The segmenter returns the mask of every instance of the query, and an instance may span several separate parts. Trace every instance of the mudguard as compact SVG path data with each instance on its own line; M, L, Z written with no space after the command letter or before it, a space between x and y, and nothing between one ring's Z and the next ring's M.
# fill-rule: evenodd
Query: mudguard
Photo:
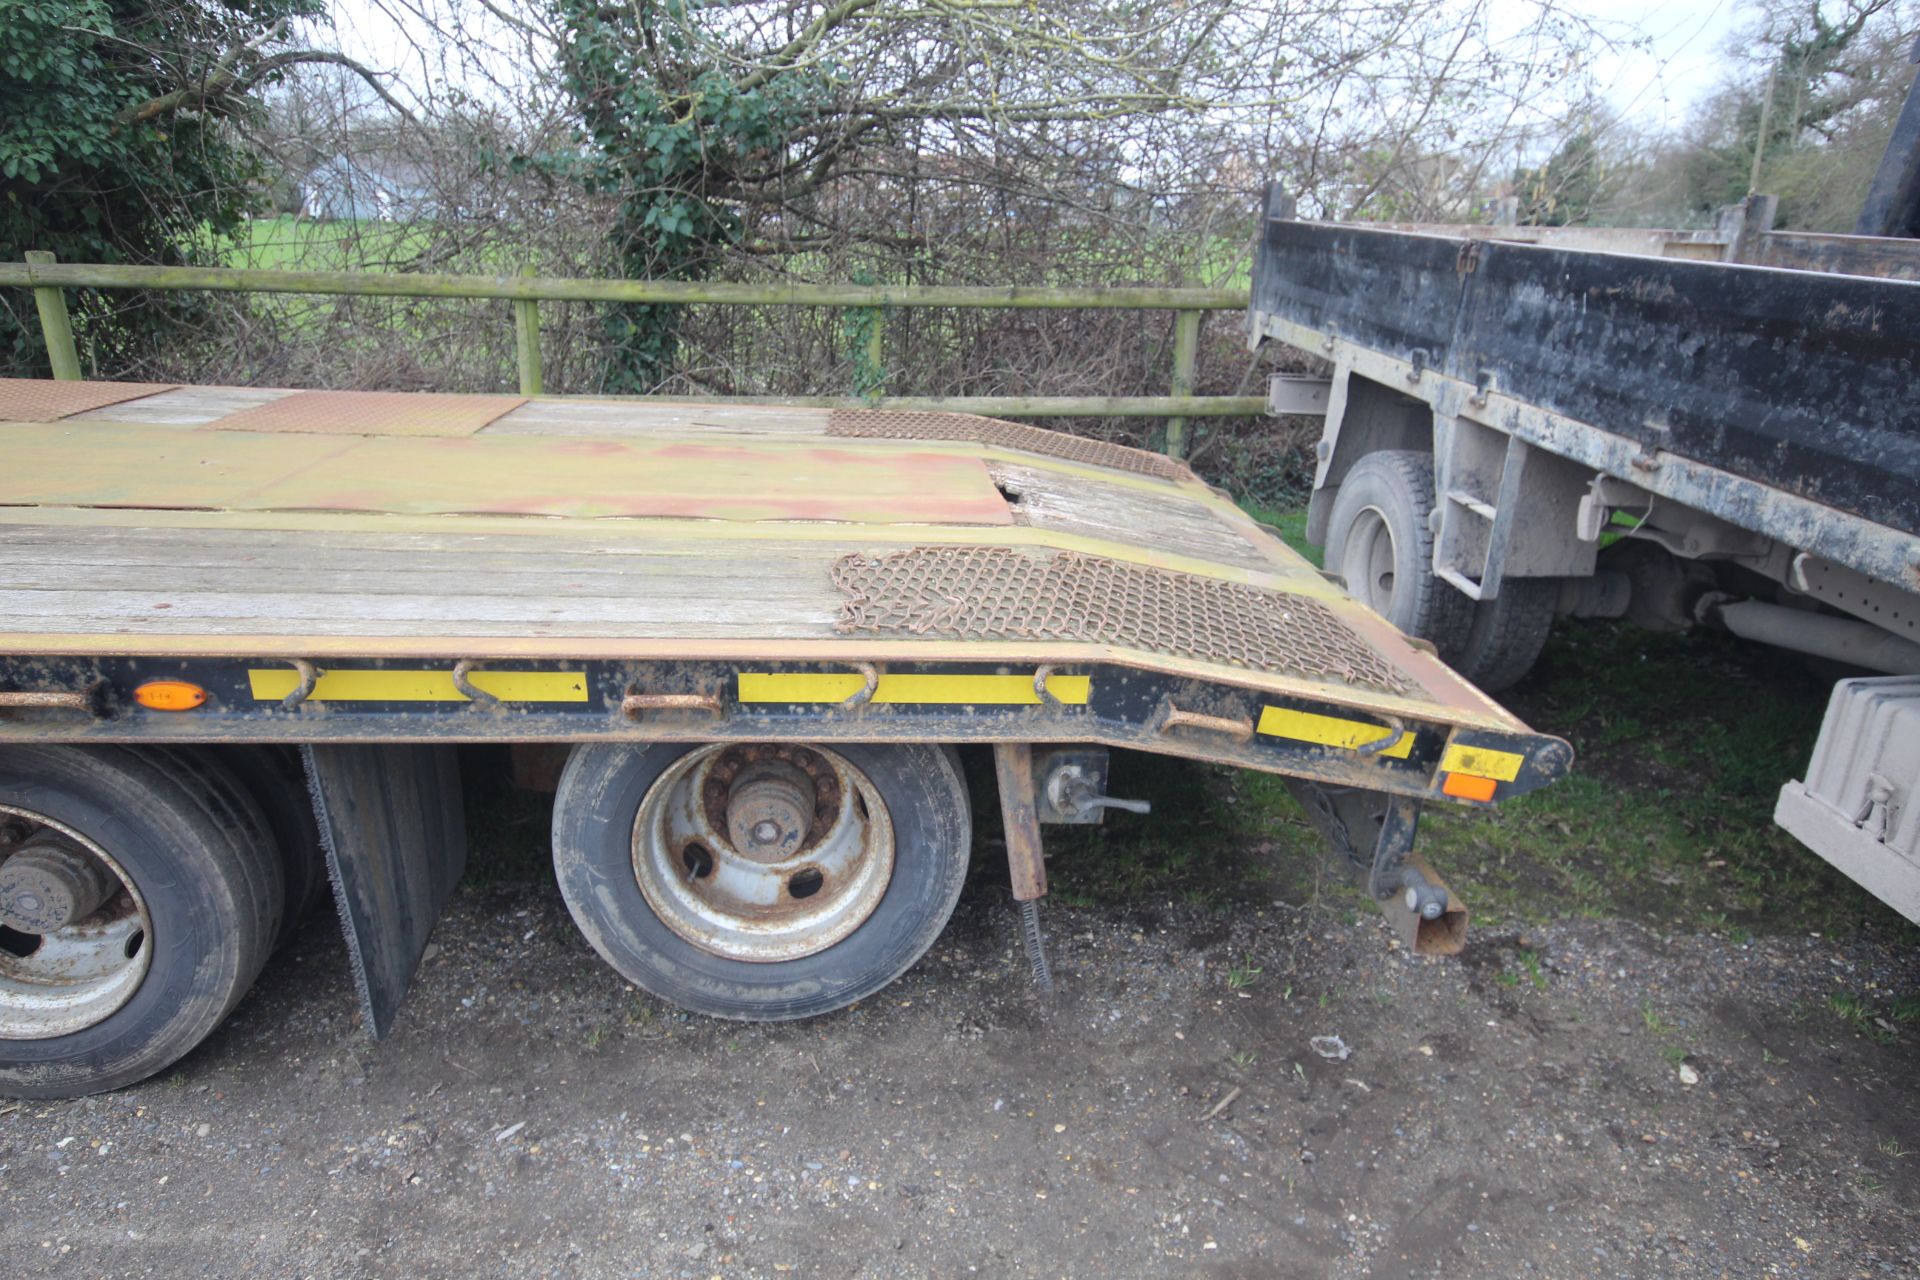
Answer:
M438 917L465 868L466 842L457 757L451 746L397 745L305 745L301 752L367 1028L376 1040L387 1036Z

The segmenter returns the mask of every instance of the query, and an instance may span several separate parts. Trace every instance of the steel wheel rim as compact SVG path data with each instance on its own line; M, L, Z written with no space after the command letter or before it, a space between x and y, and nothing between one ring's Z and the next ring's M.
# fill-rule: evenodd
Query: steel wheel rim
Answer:
M1396 576L1396 549L1390 522L1378 508L1369 506L1357 514L1342 552L1341 573L1351 595L1384 616L1390 615L1395 598Z
M101 1023L125 1005L138 990L150 970L154 936L149 908L129 875L99 844L74 829L37 812L0 803L0 820L28 824L29 834L0 848L9 857L33 839L52 833L118 881L118 891L96 911L70 924L38 934L0 925L0 1039L37 1040L67 1035Z
M837 753L812 746L781 744L715 745L694 750L674 762L650 787L635 816L631 859L638 887L653 913L675 934L703 950L723 958L762 963L792 960L819 953L850 936L871 916L885 894L894 866L894 830L886 805L867 775ZM790 821L800 790L810 789L814 808L797 840ZM756 848L751 834L770 825L780 828L778 837ZM770 820L753 807L759 787L769 795ZM762 820L745 824L744 840L735 837L743 814Z

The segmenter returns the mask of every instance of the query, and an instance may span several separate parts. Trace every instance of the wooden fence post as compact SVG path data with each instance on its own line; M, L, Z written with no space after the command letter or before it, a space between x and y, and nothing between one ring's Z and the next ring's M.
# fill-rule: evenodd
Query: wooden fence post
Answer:
M530 298L518 299L512 301L516 344L516 359L521 395L538 396L543 393L543 382L539 327L538 300ZM522 269L522 276L531 278L536 274L534 266L529 264Z
M1196 309L1176 312L1171 393L1175 397L1187 397L1193 395L1200 325L1204 314ZM1166 424L1165 453L1175 459L1184 459L1186 452L1187 417L1170 417Z
M83 379L63 291L56 287L35 287L33 291L53 377L57 380L76 381ZM24 256L30 266L52 266L58 259L51 251L28 251Z

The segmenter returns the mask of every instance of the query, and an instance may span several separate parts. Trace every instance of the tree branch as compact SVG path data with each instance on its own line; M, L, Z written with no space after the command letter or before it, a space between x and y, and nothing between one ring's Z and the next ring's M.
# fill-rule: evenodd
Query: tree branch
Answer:
M320 64L341 66L355 73L391 108L403 118L418 126L411 112L382 85L374 71L344 54L322 50L294 50L266 57L243 71L221 65L197 85L172 91L123 110L116 119L123 126L136 125L176 111L245 93L266 76L295 65Z

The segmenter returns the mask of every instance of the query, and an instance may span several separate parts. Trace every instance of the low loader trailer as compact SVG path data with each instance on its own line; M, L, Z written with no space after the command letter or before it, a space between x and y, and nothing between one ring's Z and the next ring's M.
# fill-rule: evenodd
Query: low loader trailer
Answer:
M563 399L5 381L0 398L0 1093L51 1098L119 1087L161 1070L194 1048L240 1000L290 920L323 895L336 902L370 1033L384 1036L465 859L458 744L565 745L551 832L558 885L587 940L625 978L668 1002L719 1017L778 1020L827 1012L874 994L923 955L955 906L973 843L956 745L992 746L1013 889L1041 979L1042 823L1098 821L1107 807L1141 807L1105 795L1107 750L1124 747L1286 775L1329 842L1417 951L1450 953L1464 942L1465 908L1413 849L1423 804L1490 806L1553 781L1571 765L1566 743L1537 735L1176 462L1138 450L970 415Z

